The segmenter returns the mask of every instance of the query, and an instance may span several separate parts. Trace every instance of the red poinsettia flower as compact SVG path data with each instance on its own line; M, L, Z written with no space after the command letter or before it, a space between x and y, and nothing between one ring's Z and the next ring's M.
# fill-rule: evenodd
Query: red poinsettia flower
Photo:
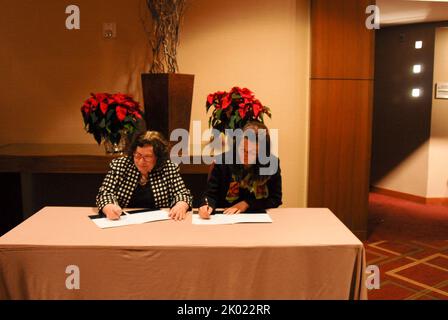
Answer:
M249 104L244 104L240 105L239 111L238 109L241 118L244 119L249 108Z
M98 105L98 101L91 97L92 98L87 99L84 103L82 107L82 112L85 114L89 114L93 111L95 110Z
M209 94L207 97L207 106L211 106L213 104L215 96L215 94Z
M252 120L263 121L263 113L270 117L272 116L268 107L263 106L261 102L256 99L252 91L247 88L243 88L235 86L228 92L219 91L207 96L206 107L207 112L213 106L214 110L209 120L209 124L210 126L223 132L227 128L242 128L248 121ZM219 112L223 110L226 112Z
M252 109L255 117L258 117L260 113L261 112L263 111L263 107L260 102L261 101L255 100L253 104L252 105Z
M126 117L127 113L127 109L123 107L119 106L117 106L116 109L117 118L122 122Z
M135 111L131 114L138 119L142 119L142 116L140 112L139 111Z
M127 95L120 93L118 93L113 95L113 99L119 104L125 103L129 98Z
M92 94L82 105L81 110L86 130L94 135L95 140L100 144L103 138L111 139L112 142L117 142L122 134L131 134L137 130L138 120L143 118L143 114L138 103L133 100L131 96L121 93L114 94L102 93Z
M223 109L227 109L230 104L231 104L232 100L231 94L229 94L231 93L227 94L223 97L221 107Z
M100 102L100 109L105 116L106 113L108 108L108 104L105 102Z
M131 109L135 108L135 106L136 106L134 102L129 100L127 100L125 101L121 104Z
M246 88L234 87L231 89L231 93L237 94L243 98L246 99L252 99L253 97L253 92Z

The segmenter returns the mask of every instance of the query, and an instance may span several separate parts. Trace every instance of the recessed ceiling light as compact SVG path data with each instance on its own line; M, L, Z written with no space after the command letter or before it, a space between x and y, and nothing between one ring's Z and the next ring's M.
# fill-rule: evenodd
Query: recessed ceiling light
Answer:
M421 73L422 67L420 64L417 64L413 66L413 73L416 74Z

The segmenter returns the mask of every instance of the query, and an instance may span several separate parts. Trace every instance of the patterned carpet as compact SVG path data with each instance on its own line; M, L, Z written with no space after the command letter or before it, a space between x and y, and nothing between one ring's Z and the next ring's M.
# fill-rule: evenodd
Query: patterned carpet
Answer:
M365 242L367 265L377 265L380 270L380 279L381 287L377 290L369 290L368 296L369 300L448 300L448 240L416 241L385 241Z
M365 243L367 265L377 265L380 270L380 290L369 290L368 299L374 300L448 300L448 207L418 204L403 200L371 193L369 201L369 238Z

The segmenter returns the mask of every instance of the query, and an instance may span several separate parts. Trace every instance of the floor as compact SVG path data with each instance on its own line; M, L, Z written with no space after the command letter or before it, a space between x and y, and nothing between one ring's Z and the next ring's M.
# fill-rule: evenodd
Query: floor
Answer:
M380 270L380 289L369 290L369 300L448 300L448 207L444 206L419 204L378 194L371 193L369 200L369 237L365 244L367 265L377 265Z

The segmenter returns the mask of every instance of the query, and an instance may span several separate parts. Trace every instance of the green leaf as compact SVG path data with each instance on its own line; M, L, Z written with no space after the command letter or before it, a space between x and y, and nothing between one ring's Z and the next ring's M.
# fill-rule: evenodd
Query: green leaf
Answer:
M133 123L134 122L134 118L130 115L129 115L125 117L124 122L129 122Z
M94 138L98 144L99 146L101 143L101 134L99 132L95 132L94 134Z
M206 113L208 113L209 109L213 106L216 104L214 103L210 104L212 105L207 105L209 103L206 103Z
M94 124L98 121L98 117L97 116L93 111L90 115L91 119L91 123Z
M236 115L232 115L230 119L229 126L231 129L235 129L235 125Z
M217 111L216 109L215 117L218 119L220 119L223 111L222 109L218 109Z
M241 121L242 119L239 112L236 112L235 115L235 121L236 123Z
M107 122L111 121L111 119L115 113L115 110L113 109L109 109L106 115L106 118Z

